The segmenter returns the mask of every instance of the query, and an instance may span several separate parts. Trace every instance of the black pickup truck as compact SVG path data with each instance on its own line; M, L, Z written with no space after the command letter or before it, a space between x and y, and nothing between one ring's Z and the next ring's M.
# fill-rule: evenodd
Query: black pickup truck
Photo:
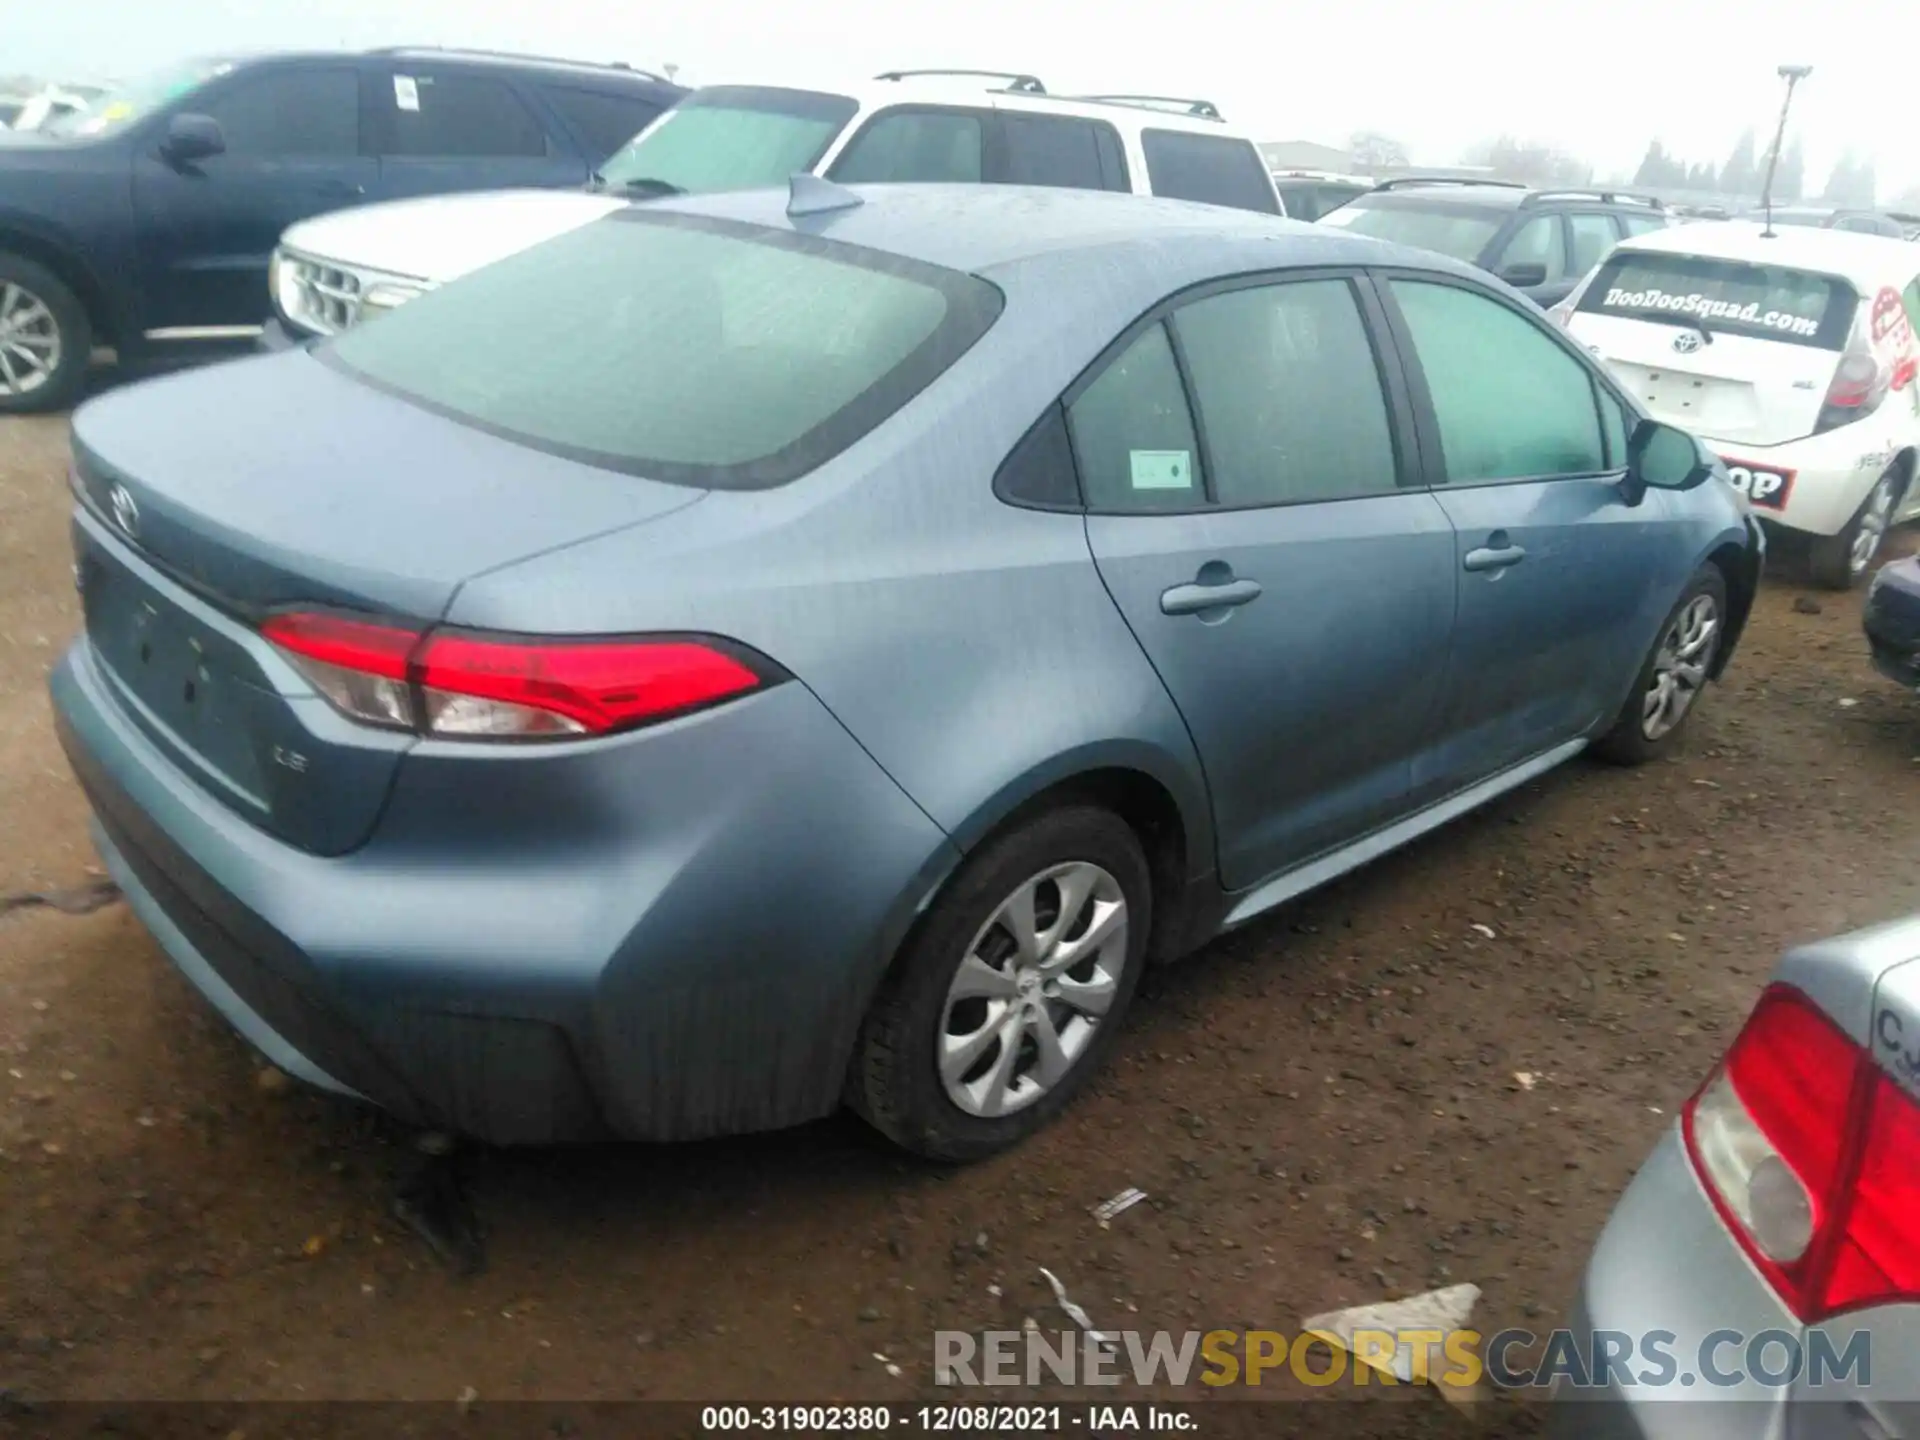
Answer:
M0 413L58 409L75 398L94 347L111 347L125 361L249 339L271 312L266 275L270 254L287 225L326 211L377 201L465 190L581 186L605 158L686 92L668 80L637 69L471 51L392 49L361 53L310 53L188 61L107 94L86 110L31 133L0 132Z

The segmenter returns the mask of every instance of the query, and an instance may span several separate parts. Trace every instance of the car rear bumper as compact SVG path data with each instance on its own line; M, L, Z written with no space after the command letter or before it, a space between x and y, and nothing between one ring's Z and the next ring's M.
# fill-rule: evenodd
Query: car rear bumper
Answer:
M1702 435L1703 442L1724 461L1737 486L1747 494L1752 513L1770 525L1818 537L1837 535L1851 521L1892 458L1891 450L1875 448L1875 442L1842 429L1777 446L1752 446Z
M502 1143L547 1143L610 1136L669 1140L771 1128L815 1118L835 1108L864 1004L922 900L956 859L944 837L796 681L707 714L544 756L422 742L403 764L372 840L347 856L310 855L257 829L174 766L121 710L83 637L53 674L59 736L94 809L101 856L176 967L266 1057L305 1082L370 1101L406 1120Z
M1770 1331L1801 1335L1801 1326L1742 1253L1702 1188L1675 1128L1668 1131L1626 1191L1598 1241L1568 1325L1579 1354L1592 1357L1606 1335L1621 1336L1632 1346L1622 1365L1593 1367L1579 1382L1557 1387L1548 1432L1557 1437L1645 1437L1654 1440L1775 1435L1789 1393L1746 1374L1741 1365L1747 1339ZM1668 1367L1649 1346L1673 1357ZM1724 1383L1737 1372L1741 1383Z
M1877 576L1864 608L1863 625L1875 667L1892 680L1910 689L1920 690L1920 561L1911 560L1888 566Z

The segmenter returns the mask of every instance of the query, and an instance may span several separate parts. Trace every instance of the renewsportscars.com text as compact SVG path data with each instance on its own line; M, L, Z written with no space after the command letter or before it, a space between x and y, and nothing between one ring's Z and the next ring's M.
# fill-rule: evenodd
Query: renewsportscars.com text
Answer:
M1772 310L1762 311L1757 301L1742 305L1696 293L1673 293L1653 287L1637 290L1614 287L1608 290L1604 303L1606 309L1652 311L1679 314L1703 320L1719 320L1806 337L1816 336L1820 328L1819 320Z

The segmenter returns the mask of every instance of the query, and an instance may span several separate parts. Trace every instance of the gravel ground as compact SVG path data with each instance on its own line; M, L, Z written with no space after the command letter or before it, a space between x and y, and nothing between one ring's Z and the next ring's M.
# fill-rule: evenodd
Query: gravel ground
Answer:
M1854 597L1815 596L1788 574L1770 579L1727 683L1706 699L1683 756L1636 772L1578 763L1148 980L1115 1063L1062 1122L1011 1156L956 1172L897 1159L848 1118L741 1142L474 1155L470 1190L490 1238L486 1272L459 1280L389 1217L389 1187L402 1139L376 1119L277 1082L193 995L122 905L80 914L21 908L0 922L0 1388L26 1398L227 1400L686 1399L908 1399L930 1393L931 1331L1063 1324L1037 1267L1054 1269L1099 1326L1294 1329L1305 1314L1459 1281L1482 1285L1481 1325L1545 1327L1570 1300L1584 1255L1632 1169L1727 1042L1783 946L1920 908L1920 706L1867 669ZM64 421L0 419L0 893L84 887L97 878L79 799L52 736L43 677L76 625L65 533ZM1087 1207L1130 1185L1152 1197L1101 1230ZM1448 1424L1438 1401L1393 1407L1394 1428ZM1538 1412L1508 1403L1500 1426L1530 1433Z

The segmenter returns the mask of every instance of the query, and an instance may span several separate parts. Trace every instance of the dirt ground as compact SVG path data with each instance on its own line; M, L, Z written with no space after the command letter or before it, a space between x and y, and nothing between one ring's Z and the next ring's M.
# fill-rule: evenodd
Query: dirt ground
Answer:
M896 1158L849 1118L782 1135L679 1148L628 1147L476 1156L471 1191L489 1234L489 1268L472 1280L453 1277L388 1212L398 1136L377 1120L313 1095L262 1083L253 1057L193 995L122 905L79 916L31 908L0 921L0 1386L15 1398L166 1399L625 1399L904 1400L929 1394L933 1330L1063 1325L1038 1267L1053 1269L1100 1326L1296 1328L1305 1314L1459 1281L1481 1285L1480 1325L1546 1328L1570 1300L1585 1253L1630 1173L1721 1050L1783 946L1920 908L1920 703L1876 677L1865 663L1857 597L1819 596L1773 577L1726 684L1707 697L1683 757L1636 772L1577 763L1148 981L1113 1066L1061 1123L1010 1157L954 1172ZM81 802L52 735L44 675L77 626L66 540L64 420L0 420L0 893L85 885L93 864ZM1152 1197L1101 1230L1087 1207L1130 1185Z

